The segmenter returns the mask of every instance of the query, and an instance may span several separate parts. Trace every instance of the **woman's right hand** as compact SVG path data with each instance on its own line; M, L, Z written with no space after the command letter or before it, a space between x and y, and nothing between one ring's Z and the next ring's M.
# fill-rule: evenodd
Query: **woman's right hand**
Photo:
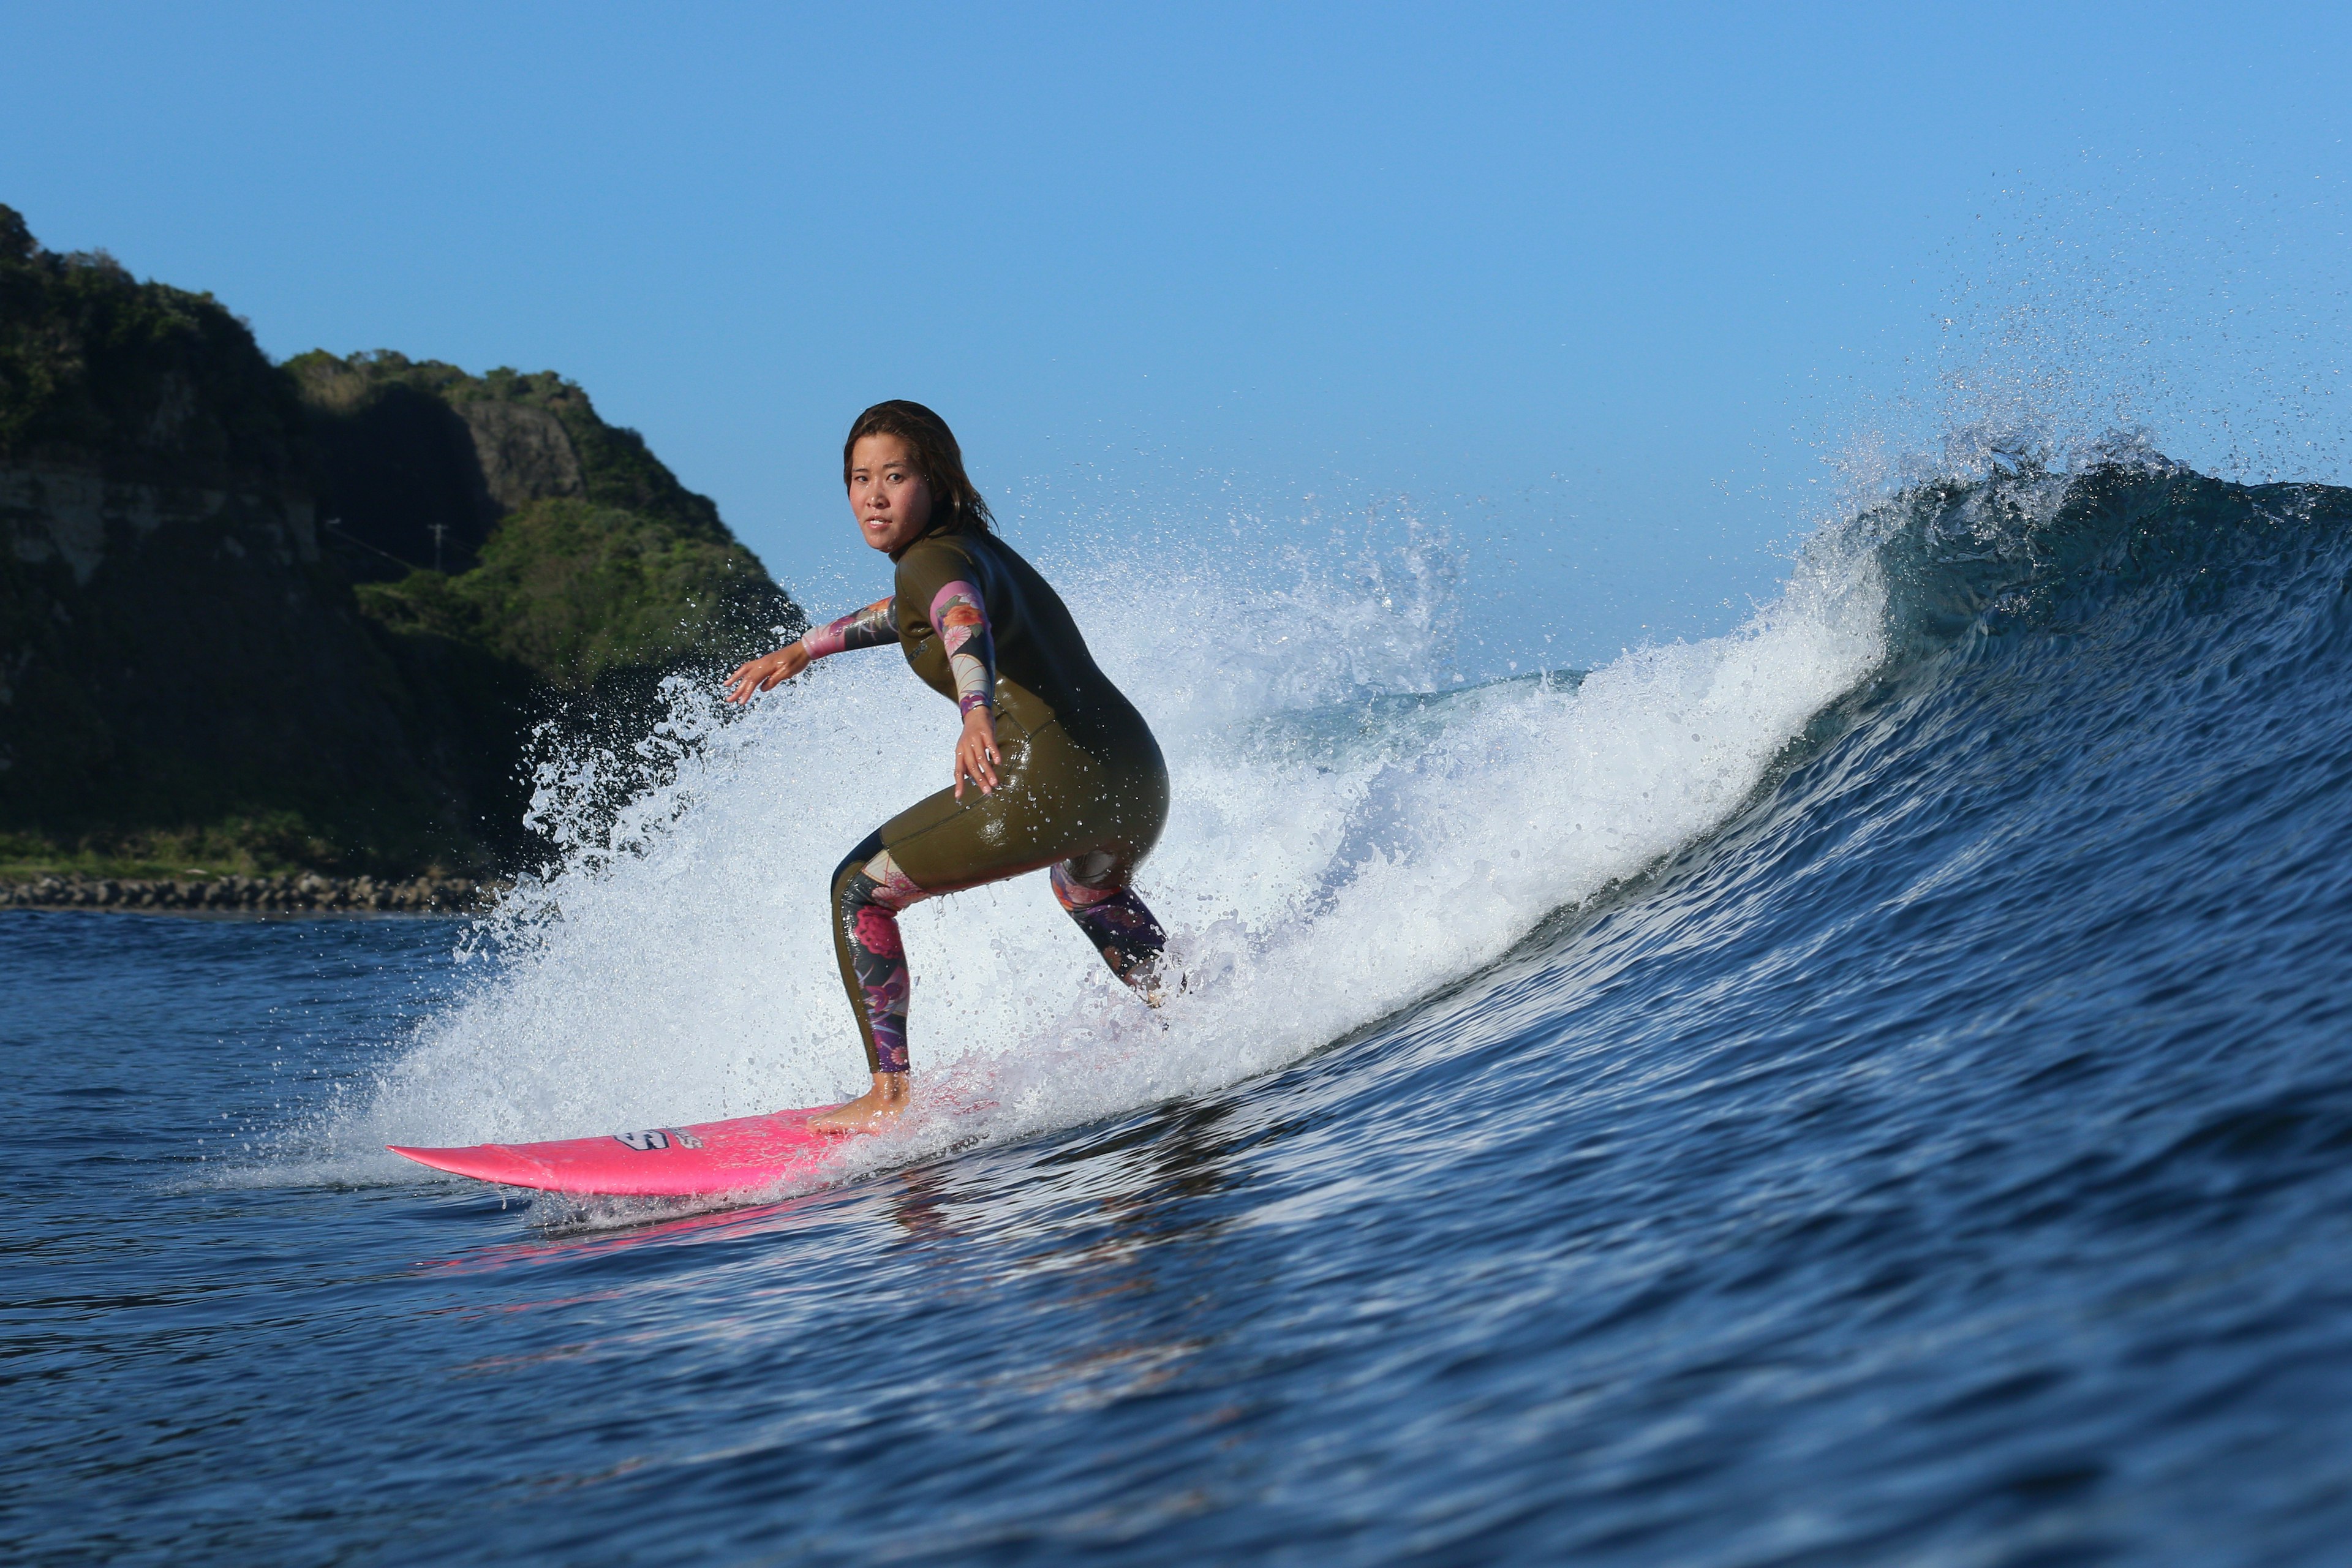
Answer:
M804 671L812 660L803 642L797 642L740 666L725 682L727 700L740 704Z

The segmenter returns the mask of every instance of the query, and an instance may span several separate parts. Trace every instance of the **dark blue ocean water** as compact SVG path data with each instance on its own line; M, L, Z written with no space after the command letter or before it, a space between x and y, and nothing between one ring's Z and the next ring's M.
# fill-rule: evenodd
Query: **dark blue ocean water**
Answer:
M1887 584L1888 653L1874 675L1816 717L1743 806L1641 876L1553 916L1502 961L1271 1074L1062 1131L971 1148L770 1206L632 1226L572 1229L487 1189L395 1174L349 1184L269 1172L269 1136L370 1092L415 1018L458 1005L457 926L426 920L217 921L58 912L0 913L10 1280L0 1348L13 1389L0 1533L8 1557L44 1562L827 1563L2335 1563L2352 1555L2352 494L2243 489L2147 467L1934 489L1856 523Z

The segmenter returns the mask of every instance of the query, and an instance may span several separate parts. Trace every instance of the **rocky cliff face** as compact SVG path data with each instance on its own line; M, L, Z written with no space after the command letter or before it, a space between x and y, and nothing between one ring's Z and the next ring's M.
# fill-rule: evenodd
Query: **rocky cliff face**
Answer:
M284 367L303 405L320 462L320 512L360 541L415 567L432 566L433 524L442 525L443 567L457 571L473 563L498 518L544 500L580 500L650 519L686 537L732 544L713 502L685 489L635 432L604 424L583 389L552 373L522 374L502 368L477 377L451 365L379 351L340 357L318 351L295 357Z
M152 537L169 528L193 527L215 534L221 551L240 561L255 551L283 566L319 562L315 509L309 496L299 491L264 493L112 480L100 469L35 465L0 468L0 527L8 528L15 560L36 566L62 562L76 589L88 588L111 552L137 554Z
M702 651L718 659L772 645L776 627L799 624L801 613L727 531L709 500L687 490L634 432L604 424L582 389L552 373L471 375L449 365L380 352L341 358L316 352L289 362L320 458L321 509L331 540L352 542L361 608L391 629L465 640L521 665L546 685L573 692L632 686Z
M511 759L526 714L527 679L475 648L405 647L361 616L349 582L321 552L310 498L258 483L235 489L164 486L43 463L0 468L0 860L55 863L82 855L215 863L402 868L479 863L521 805L501 753Z
M492 502L510 511L540 500L582 498L587 489L579 457L560 419L549 409L521 403L478 399L459 405L478 468Z
M134 280L108 258L42 252L12 210L0 206L0 868L253 871L299 868L407 876L433 868L478 870L520 849L522 738L551 687L584 691L737 655L800 615L700 497L686 491L633 433L604 426L580 389L551 374L478 376L385 353L268 363L243 325L209 297Z

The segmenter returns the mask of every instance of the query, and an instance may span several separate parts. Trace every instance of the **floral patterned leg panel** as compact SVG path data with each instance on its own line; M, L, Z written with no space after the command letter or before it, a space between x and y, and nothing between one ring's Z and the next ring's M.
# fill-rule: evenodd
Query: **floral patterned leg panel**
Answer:
M910 981L896 916L900 910L928 895L896 866L877 833L870 836L836 868L832 886L837 955L872 1072L904 1073L909 1070L906 1032Z
M1076 881L1069 869L1071 863L1065 861L1053 865L1048 877L1057 900L1120 980L1140 990L1149 990L1157 979L1166 940L1164 931L1131 887L1088 888Z

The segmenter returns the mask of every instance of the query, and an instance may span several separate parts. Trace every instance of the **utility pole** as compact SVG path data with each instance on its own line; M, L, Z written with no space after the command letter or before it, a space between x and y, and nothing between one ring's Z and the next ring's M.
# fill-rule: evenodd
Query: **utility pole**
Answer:
M443 522L436 522L429 525L429 529L434 540L434 569L436 574L442 572L442 546L447 525Z

